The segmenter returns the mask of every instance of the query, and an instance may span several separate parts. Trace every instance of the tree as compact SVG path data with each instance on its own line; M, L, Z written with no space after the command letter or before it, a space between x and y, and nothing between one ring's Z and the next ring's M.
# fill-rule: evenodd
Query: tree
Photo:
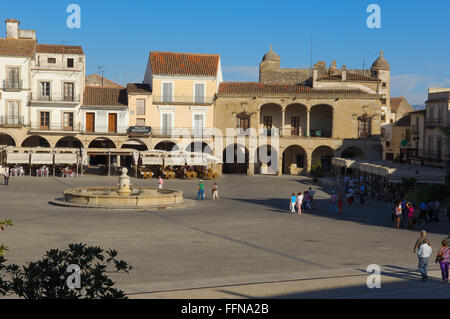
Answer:
M12 220L1 220L0 218L0 230L3 231L9 226L12 226ZM0 256L4 256L6 252L7 250L8 252L8 247L6 246L2 243L0 243Z
M5 265L6 258L0 256L0 295L15 295L22 298L31 299L58 298L65 299L122 299L126 297L124 292L114 287L114 282L105 274L110 273L128 273L132 268L126 261L116 259L118 253L114 250L105 251L99 247L90 246L81 243L77 244L69 244L68 249L63 250L53 249L47 251L43 258L35 262L29 262L22 267L14 264ZM77 273L72 273L74 266L79 269L79 288L71 288L69 284Z

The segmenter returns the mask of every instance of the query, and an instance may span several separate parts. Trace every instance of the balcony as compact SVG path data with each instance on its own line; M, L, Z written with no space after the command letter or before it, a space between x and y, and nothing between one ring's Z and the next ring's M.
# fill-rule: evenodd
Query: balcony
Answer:
M3 83L3 87L2 85L3 90L12 91L18 91L23 89L23 81L15 80L14 81L10 80L4 80Z
M9 115L7 116L0 116L0 126L24 126L24 118L23 116L13 115Z
M182 137L207 138L211 138L213 135L213 129L209 128L178 128L180 127L175 128L171 128L151 128L151 133L152 137Z
M80 128L75 125L71 126L64 126L63 124L59 123L46 123L34 122L30 124L30 128L29 131L32 132L38 132L43 133L47 132L52 133L58 132L59 133L71 133L71 134L80 132Z
M153 104L177 105L202 105L204 106L213 104L214 97L212 96L190 96L186 95L174 96L170 96L154 95L153 98Z
M39 104L53 103L76 104L80 103L80 95L68 96L51 96L53 95L47 96L39 94L33 94L32 92L31 101L33 103L41 103Z

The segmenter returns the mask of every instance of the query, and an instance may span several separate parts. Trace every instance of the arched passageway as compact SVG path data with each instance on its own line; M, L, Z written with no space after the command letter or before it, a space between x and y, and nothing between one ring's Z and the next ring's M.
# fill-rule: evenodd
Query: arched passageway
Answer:
M276 174L278 170L278 152L275 148L270 145L262 145L256 149L254 157L256 161L255 166L255 174Z
M30 136L23 141L21 145L23 147L45 147L49 148L50 146L50 144L47 139L44 138L40 136Z
M178 151L179 149L179 148L175 142L169 141L162 141L157 144L154 149L156 150L171 151Z
M7 146L16 146L16 143L13 137L5 133L0 133L0 145Z
M78 138L72 137L63 137L57 142L55 147L58 148L82 148L84 147L82 143Z
M247 174L249 159L249 153L247 149L243 146L239 144L231 144L224 149L223 154L223 174Z
M331 147L327 146L319 146L313 151L312 156L312 168L315 166L320 164L322 166L322 170L327 172L331 171L331 158L335 156L335 152Z
M299 174L305 168L306 164L306 151L300 146L296 145L292 145L287 147L283 153L283 174Z

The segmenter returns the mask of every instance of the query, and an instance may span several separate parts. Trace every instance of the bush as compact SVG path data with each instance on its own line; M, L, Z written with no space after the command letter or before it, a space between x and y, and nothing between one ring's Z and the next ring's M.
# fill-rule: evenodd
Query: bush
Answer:
M0 295L15 295L22 298L31 299L56 298L69 299L90 299L97 298L101 299L114 298L122 299L126 297L124 292L114 287L114 283L105 273L111 273L128 272L133 268L123 260L117 260L117 251L113 250L105 251L98 247L88 246L81 244L70 244L67 250L52 249L46 252L43 258L35 262L30 262L23 266L13 264L5 265L6 258L0 256ZM70 288L68 284L68 277L73 273L68 271L69 265L78 265L80 269L80 288Z
M3 231L9 226L12 226L12 220L0 220L0 230ZM8 252L8 247L6 246L2 243L0 243L0 256L4 256L6 252L7 250Z
M450 194L450 187L446 185L433 184L429 184L419 189L406 194L406 199L413 201L417 204L423 202L427 202L437 200L441 202L446 202Z

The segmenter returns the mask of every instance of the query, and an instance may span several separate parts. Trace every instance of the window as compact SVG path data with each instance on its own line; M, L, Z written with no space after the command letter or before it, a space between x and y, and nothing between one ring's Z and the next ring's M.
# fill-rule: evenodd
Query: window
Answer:
M86 128L85 126L86 132L95 132L95 113L86 113Z
M56 58L48 58L48 60L47 60L49 64L55 64L56 62Z
M19 102L17 101L9 101L8 104L8 113L7 124L19 124Z
M165 135L171 135L172 133L172 125L173 115L170 113L163 113L162 116L162 134Z
M264 131L267 136L272 136L272 116L264 116L263 119Z
M385 122L386 118L386 116L387 115L383 114L381 116L381 121L384 122Z
M237 121L238 129L238 134L245 134L245 132L249 129L250 125L250 117L247 113L243 112L237 115L237 117L238 123Z
M383 82L382 85L383 88L386 88L387 87L387 83L385 82Z
M145 119L141 118L137 118L139 119L136 119L136 126L145 126Z
M205 84L203 83L195 83L195 97L194 99L195 103L205 103Z
M163 86L163 102L173 102L173 83L167 82L166 82L162 84Z
M73 129L73 113L71 112L64 112L63 115L63 128L64 130L68 130L72 131Z
M136 114L139 115L145 115L145 109L146 103L145 99L137 99L136 102Z
M49 123L50 117L50 112L40 112L40 129L44 130L48 130L50 127Z
M202 114L194 114L194 122L193 124L194 132L193 132L195 136L203 135L204 121L204 115Z
M108 116L108 132L111 133L116 133L117 131L117 114L115 113L109 113Z
M300 117L293 116L292 118L291 116L291 135L296 136L300 135Z
M74 83L64 83L64 101L74 101Z
M74 66L74 59L72 58L68 58L67 61L67 67L69 68L73 68Z
M50 92L51 94L50 82L42 82L40 83L41 87L40 95L41 99L46 100L50 100Z
M371 136L371 126L372 118L364 114L358 118L358 137L361 138L367 138Z
M6 84L5 88L10 89L16 89L20 88L19 83L20 73L20 69L18 68L8 68L8 71Z

